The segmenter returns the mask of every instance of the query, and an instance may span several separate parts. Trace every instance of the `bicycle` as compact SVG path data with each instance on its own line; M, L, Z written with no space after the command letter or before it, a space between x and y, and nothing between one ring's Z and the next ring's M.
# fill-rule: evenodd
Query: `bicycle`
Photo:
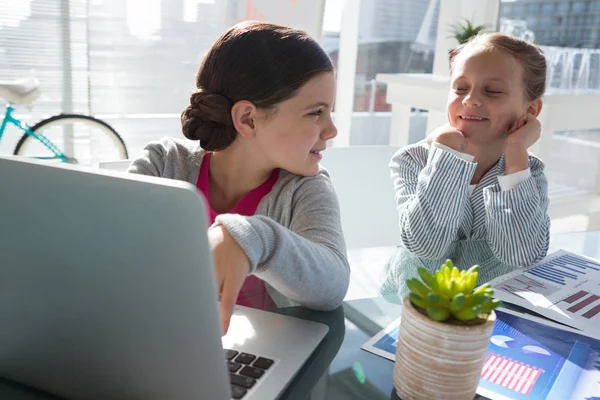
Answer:
M6 111L0 126L0 141L10 123L24 133L16 145L13 154L21 156L32 157L40 160L62 162L88 166L97 165L99 161L128 159L128 152L124 142L115 130L105 122L89 115L73 114L58 114L42 120L31 127L13 116L14 105L31 105L41 96L40 85L36 78L32 77L8 82L0 82L0 98L7 101Z

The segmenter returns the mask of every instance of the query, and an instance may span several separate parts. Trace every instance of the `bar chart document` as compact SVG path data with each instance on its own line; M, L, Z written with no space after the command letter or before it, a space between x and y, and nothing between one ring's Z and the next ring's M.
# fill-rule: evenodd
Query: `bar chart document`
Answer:
M496 310L497 317L480 377L477 393L491 400L600 400L600 341L581 334L579 330L561 325L549 320L511 310L501 308ZM363 345L362 349L393 361L395 360L401 319L398 319L386 327Z
M490 282L496 290L495 296L503 301L524 307L563 324L579 329L587 335L600 339L600 262L580 255L561 250L551 254L539 262L527 268L519 269L495 279Z

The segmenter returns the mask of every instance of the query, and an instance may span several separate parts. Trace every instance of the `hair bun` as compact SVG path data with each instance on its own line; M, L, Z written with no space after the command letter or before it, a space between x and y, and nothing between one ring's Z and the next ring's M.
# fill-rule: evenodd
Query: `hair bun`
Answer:
M182 131L185 137L192 140L199 140L202 148L208 151L216 151L224 149L230 145L236 138L236 133L231 116L231 102L224 96L207 92L202 89L198 89L190 96L190 104L181 114Z

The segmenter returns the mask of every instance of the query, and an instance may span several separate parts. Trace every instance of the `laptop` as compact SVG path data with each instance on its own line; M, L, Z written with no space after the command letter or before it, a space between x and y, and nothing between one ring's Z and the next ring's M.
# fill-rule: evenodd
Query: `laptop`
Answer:
M259 310L237 306L227 335L222 338L212 259L207 240L207 211L202 197L194 186L184 182L110 171L84 170L70 166L48 166L36 161L15 157L0 157L0 376L70 399L225 399L264 400L278 397L328 332L326 325Z

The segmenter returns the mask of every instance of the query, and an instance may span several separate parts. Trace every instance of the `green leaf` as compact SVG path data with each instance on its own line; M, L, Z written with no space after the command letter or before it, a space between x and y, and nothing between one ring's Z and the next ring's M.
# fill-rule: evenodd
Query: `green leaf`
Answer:
M467 295L465 301L465 306L468 307L472 307L477 305L481 305L489 301L490 300L490 296L484 293L478 293L480 294L472 295Z
M438 305L441 301L441 297L439 294L435 293L429 293L427 297L427 300L433 305Z
M427 315L432 319L436 321L444 321L448 319L450 315L450 311L446 308L435 308L431 307L433 308L427 308Z
M492 289L491 284L487 283L478 287L473 293L474 295L486 292L488 288L489 289Z
M443 270L443 274L445 281L449 282L451 278L451 265L452 261L451 260L447 260L447 261L444 265Z
M464 280L464 276L460 276L454 280L456 288L455 287L455 291L453 294L453 298L456 294L460 293L463 293L465 278Z
M434 278L433 277L429 272L428 270L423 267L419 267L418 269L418 273L421 278L425 284L431 287L431 282L432 282Z
M435 284L436 290L431 290L439 294L445 294L445 282L442 271L437 271L435 277Z
M455 296L458 291L457 286L457 281L454 279L452 279L450 283L449 292L449 297L452 298Z
M431 304L425 299L417 294L413 293L410 293L409 296L410 301L416 306L425 309L431 307Z
M459 311L464 308L465 302L465 295L462 293L457 293L453 298L450 304L449 308L452 313L455 313Z
M465 18L464 23L457 23L450 26L450 32L452 37L457 40L459 44L466 43L469 39L483 31L488 29L488 25L479 25L475 26L471 21Z
M489 302L483 305L482 308L482 312L485 313L489 313L493 310L500 306L502 303L502 301L498 299L494 299Z
M448 280L445 277L445 273L441 271L437 271L439 272L436 272L436 288L437 290L435 292L441 295L446 297L450 297L449 294Z
M431 291L431 292L440 294L439 293L439 287L437 279L434 277L432 280L430 287Z
M411 292L418 294L422 297L425 297L430 293L430 289L424 285L421 281L416 278L414 278L407 280L406 283Z
M464 292L467 293L471 293L475 287L477 279L477 274L467 274L467 283L466 283Z
M472 273L476 273L477 272L478 274L480 266L479 265L475 265L473 266L467 270L467 273L472 274Z
M477 305L472 307L466 308L458 312L453 314L456 318L462 321L467 321L475 319L481 313L482 309L480 305Z
M457 267L453 267L451 275L453 279L457 279L460 275L460 272Z

